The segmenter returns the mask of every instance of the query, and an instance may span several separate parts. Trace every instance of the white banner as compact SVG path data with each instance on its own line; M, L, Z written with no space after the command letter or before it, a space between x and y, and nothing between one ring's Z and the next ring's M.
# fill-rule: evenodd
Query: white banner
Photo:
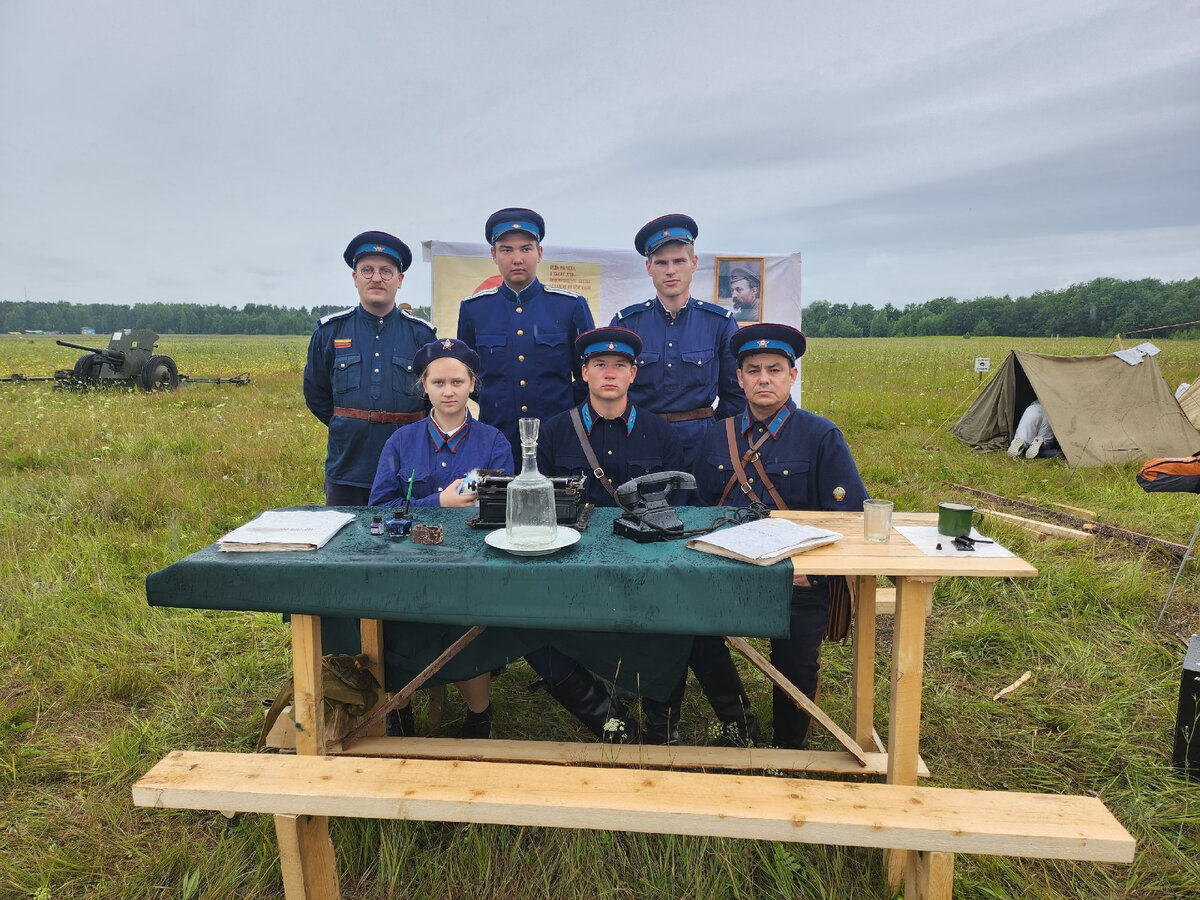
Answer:
M691 286L691 296L732 309L740 324L765 321L801 327L801 253L785 255L720 254L701 251ZM597 326L607 325L614 315L625 306L654 297L654 289L646 269L645 259L634 251L548 246L536 274L544 284L574 291L586 297ZM484 289L499 285L500 278L487 244L423 241L423 260L432 263L431 296L432 317L439 335L455 335L460 300Z

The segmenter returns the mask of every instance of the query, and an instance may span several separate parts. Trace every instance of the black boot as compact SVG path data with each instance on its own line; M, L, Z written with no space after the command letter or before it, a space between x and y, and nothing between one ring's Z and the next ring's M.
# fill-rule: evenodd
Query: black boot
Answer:
M775 747L789 749L806 749L808 745L809 715L795 705L793 701L779 689L775 687L773 694L774 742Z
M460 739L488 739L491 735L491 724L493 716L493 706L489 703L486 709L480 712L468 711L463 725L459 734Z
M385 721L385 732L387 736L394 736L413 737L416 733L414 715L413 715L411 704L398 710L394 709L387 713Z
M714 746L746 747L758 739L758 726L749 698L723 639L714 637L703 637L695 639L689 664L720 723Z
M682 743L678 727L680 717L678 706L674 707L668 702L656 701L643 697L642 706L645 726L643 733L644 743L652 745L676 745Z
M646 744L657 745L676 745L682 743L678 727L680 719L681 707L686 685L686 672L665 702L643 697L642 708L645 724L643 739Z
M555 684L548 681L543 682L548 693L573 715L599 739L621 743L638 740L638 730L636 722L630 719L627 709L621 702L612 698L604 681L582 666L577 666Z

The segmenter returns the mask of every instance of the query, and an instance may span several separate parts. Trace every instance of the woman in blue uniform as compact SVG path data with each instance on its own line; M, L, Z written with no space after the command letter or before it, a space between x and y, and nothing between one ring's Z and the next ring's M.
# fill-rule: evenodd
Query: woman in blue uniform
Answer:
M513 464L510 443L499 430L474 419L468 412L467 399L475 388L479 357L467 344L450 338L425 343L416 353L412 366L433 407L424 420L401 427L390 437L382 450L369 500L369 505L401 505L409 494L410 479L412 503L417 506L468 507L477 501L474 491L460 491L464 476L473 469L490 469L513 475ZM486 673L456 684L469 708L460 738L489 738L492 711L489 699L490 675ZM416 732L410 705L396 711L396 719L389 718L389 732L410 736Z

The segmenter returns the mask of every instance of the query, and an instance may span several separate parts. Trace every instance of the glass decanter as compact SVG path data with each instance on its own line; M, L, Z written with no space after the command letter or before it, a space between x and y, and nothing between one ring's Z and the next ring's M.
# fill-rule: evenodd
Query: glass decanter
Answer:
M540 420L535 418L521 418L519 424L523 462L521 472L507 485L506 536L508 544L515 549L534 550L551 547L557 539L557 520L553 483L537 469L536 451Z

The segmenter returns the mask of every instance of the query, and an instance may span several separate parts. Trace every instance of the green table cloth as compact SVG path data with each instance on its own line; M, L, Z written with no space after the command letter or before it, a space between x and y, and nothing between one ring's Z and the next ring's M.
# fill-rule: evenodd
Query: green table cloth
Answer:
M368 532L372 508L347 508L357 516L320 551L235 553L219 551L215 544L147 577L147 600L153 606L308 614L322 617L324 652L358 652L358 617L385 619L387 682L392 689L407 681L470 625L488 625L488 630L449 664L435 681L455 681L489 670L543 645L553 645L603 676L656 699L666 699L686 664L692 636L707 634L774 637L787 636L792 567L788 561L764 568L686 549L682 541L642 544L612 535L611 524L619 510L597 509L579 543L548 556L519 557L485 545L485 531L465 526L473 511L435 508L415 510L417 523L443 525L443 544L431 546L415 545L410 538L374 537ZM720 513L717 509L685 508L679 511L687 527L700 527Z

